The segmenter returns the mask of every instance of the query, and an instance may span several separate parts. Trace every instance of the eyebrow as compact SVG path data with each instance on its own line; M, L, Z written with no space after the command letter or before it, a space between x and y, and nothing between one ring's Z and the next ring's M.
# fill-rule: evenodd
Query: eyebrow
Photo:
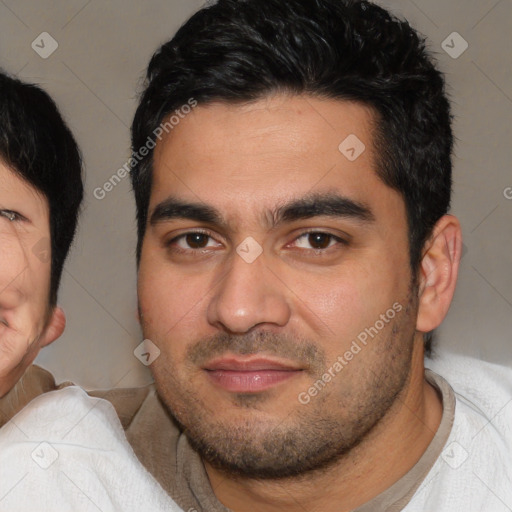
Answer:
M273 209L263 212L262 222L268 229L273 229L282 224L323 216L332 218L349 219L364 223L375 223L375 216L370 207L366 204L332 192L311 194L292 200ZM208 204L189 202L170 196L158 204L154 209L150 217L149 223L153 226L159 223L179 219L192 220L217 226L227 229L228 224L220 211Z

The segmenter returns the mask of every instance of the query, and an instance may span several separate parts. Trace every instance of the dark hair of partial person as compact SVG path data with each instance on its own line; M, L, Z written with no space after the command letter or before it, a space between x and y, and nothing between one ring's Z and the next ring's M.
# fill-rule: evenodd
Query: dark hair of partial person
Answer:
M82 169L82 160L79 148L71 132L51 97L37 85L25 83L14 77L8 75L0 70L0 158L12 171L37 190L47 199L49 207L51 248L51 268L50 305L54 306L57 301L58 290L64 263L75 235L80 207L83 196Z
M426 46L425 40L408 23L371 2L339 0L221 0L196 12L178 31L175 36L155 53L148 67L145 86L132 124L132 148L134 152L143 147L154 130L175 110L193 98L201 105L211 102L248 103L276 93L303 94L324 98L354 101L370 106L375 113L376 126L374 143L378 159L376 172L382 181L402 195L407 213L411 268L416 286L422 252L437 220L449 210L452 184L452 119L443 76ZM138 235L137 259L138 263L146 226L152 179L152 151L133 168L131 176L137 207ZM426 337L427 352L431 348Z

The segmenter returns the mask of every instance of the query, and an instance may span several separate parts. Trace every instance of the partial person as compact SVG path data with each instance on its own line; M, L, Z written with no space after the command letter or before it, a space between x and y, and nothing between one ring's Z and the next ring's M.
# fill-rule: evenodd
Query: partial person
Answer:
M0 389L1 395L20 379L16 387L1 400L0 417L4 424L7 416L15 415L0 431L0 511L18 512L68 510L139 511L143 509L181 511L137 459L126 439L124 431L112 405L103 399L91 397L75 386L43 395L22 375L41 349L59 337L65 328L65 314L57 304L58 290L64 264L75 234L83 192L81 156L75 140L52 99L40 88L0 72ZM43 371L34 367L29 375L44 375ZM20 413L21 404L35 397Z
M139 315L156 385L101 394L113 403L137 456L183 509L211 512L347 511L509 511L512 507L512 369L432 349L430 335L446 317L456 286L462 242L460 221L450 213L453 143L452 118L443 77L420 35L406 22L368 1L330 0L220 0L199 10L150 60L146 85L132 125L132 179L138 218L137 254ZM24 382L42 392L58 388L50 374L31 369Z

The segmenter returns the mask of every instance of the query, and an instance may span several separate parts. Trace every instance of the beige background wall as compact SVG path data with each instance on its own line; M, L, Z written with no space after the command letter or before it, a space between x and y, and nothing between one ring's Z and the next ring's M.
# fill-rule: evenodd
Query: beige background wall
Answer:
M108 1L90 0L0 0L0 65L8 71L44 86L56 99L74 131L84 153L86 168L86 199L79 235L64 275L60 301L67 313L68 325L65 335L39 356L38 363L54 372L58 380L70 379L87 387L135 386L150 381L150 376L132 352L142 339L135 316L135 236L134 207L127 178L100 201L92 194L129 158L129 129L142 74L155 48L172 37L177 27L203 3L199 0ZM447 77L456 117L455 191L452 211L462 220L466 246L457 293L447 320L438 334L438 343L453 350L512 366L512 187L512 75L512 0L396 0L380 2L403 16L427 36ZM31 47L33 40L42 54L54 45L43 32L49 33L59 46L46 60ZM467 50L455 59L442 48L443 40L454 57L464 48L464 41L452 33L457 32L468 44Z

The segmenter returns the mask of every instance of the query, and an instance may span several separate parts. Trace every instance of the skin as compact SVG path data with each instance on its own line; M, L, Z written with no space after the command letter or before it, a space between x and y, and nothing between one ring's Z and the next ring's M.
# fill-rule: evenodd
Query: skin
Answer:
M142 247L138 279L139 312L144 333L162 352L151 367L161 396L202 456L214 492L223 504L234 511L348 511L366 502L396 482L418 461L434 436L442 416L441 398L424 378L422 334L438 326L446 314L455 288L461 243L460 224L450 214L440 219L424 250L417 288L411 287L406 209L402 197L378 179L372 141L373 111L360 104L302 96L278 95L243 105L217 103L195 108L156 148L148 219L168 197L215 207L226 222L222 225L185 218L164 218L148 223ZM219 354L247 358L265 354L302 370L268 390L238 394L216 386L203 366ZM319 216L268 226L269 212L282 204L312 193L336 193L368 207L374 216L370 222L350 217ZM349 349L354 339L397 302L402 308L307 405L297 400ZM365 143L366 150L352 163L337 148L350 133ZM235 251L247 237L254 237L264 252L250 264ZM320 244L305 233L310 230L343 238L347 243L328 238ZM175 238L199 229L207 232L208 237Z
M49 209L47 199L0 161L0 397L4 396L21 377L27 368L33 361L41 348L49 344L61 335L65 326L65 315L59 307L51 308L48 301L50 286L51 259L50 254L42 252L50 249Z

